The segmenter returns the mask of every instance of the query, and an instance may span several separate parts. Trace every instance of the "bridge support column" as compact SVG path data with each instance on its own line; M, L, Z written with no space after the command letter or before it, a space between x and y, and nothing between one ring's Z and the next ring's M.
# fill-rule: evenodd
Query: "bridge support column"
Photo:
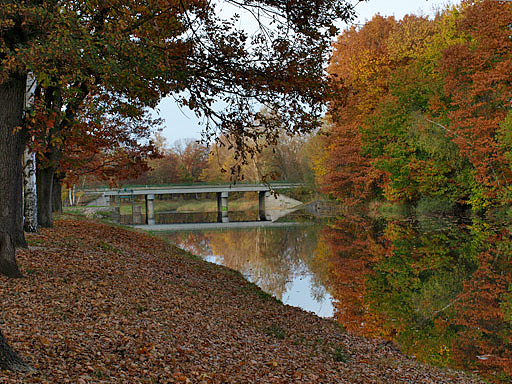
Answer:
M109 206L111 201L111 199L109 195L103 195L104 197L106 206Z
M271 219L270 214L267 213L266 205L266 201L270 198L270 192L266 191L259 191L259 217L261 221L270 221Z
M228 192L218 192L217 195L217 202L218 212L217 221L220 222L225 223L229 222L228 213Z
M145 194L146 212L146 224L150 225L154 225L155 224L154 205L154 195L152 194L147 194L146 196Z

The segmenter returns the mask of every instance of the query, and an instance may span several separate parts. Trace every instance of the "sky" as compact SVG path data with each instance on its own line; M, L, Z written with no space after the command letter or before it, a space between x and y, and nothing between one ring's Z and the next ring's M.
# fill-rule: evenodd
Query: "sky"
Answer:
M447 5L460 3L459 0L370 0L365 2L360 2L356 7L357 18L355 24L364 24L366 20L370 20L373 16L378 13L383 16L393 16L400 20L405 14L430 15L434 14L436 9L443 8ZM188 138L195 139L200 139L201 127L198 123L200 120L195 117L194 113L185 108L180 110L175 103L173 98L169 97L163 100L157 108L158 116L165 120L162 134L166 139L169 145L173 144L175 141Z

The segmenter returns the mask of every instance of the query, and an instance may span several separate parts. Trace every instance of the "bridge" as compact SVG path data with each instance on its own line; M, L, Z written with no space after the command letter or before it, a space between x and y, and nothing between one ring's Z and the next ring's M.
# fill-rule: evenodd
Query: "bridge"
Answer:
M188 194L211 193L215 193L217 197L217 222L229 223L228 210L228 198L230 192L257 192L259 197L259 217L261 221L266 221L270 220L266 207L272 191L297 188L303 184L295 183L273 183L271 184L219 184L215 185L209 184L204 185L196 184L196 185L144 187L140 187L113 189L90 189L83 191L86 193L99 193L105 197L107 205L110 204L110 198L114 196L121 198L140 196L144 196L146 207L146 225L155 225L154 199L156 195Z

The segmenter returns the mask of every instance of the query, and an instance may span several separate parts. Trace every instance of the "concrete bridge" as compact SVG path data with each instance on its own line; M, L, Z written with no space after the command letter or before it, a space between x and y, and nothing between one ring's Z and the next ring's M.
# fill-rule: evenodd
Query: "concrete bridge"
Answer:
M182 194L216 193L217 199L217 221L224 223L229 222L228 211L228 198L230 192L257 192L259 197L259 217L261 221L266 221L271 220L267 211L267 203L273 191L296 188L302 185L295 183L273 183L271 184L246 184L212 185L198 185L154 187L141 187L114 189L92 189L83 191L86 193L101 193L106 200L107 205L109 205L111 196L117 196L118 198L139 196L141 195L145 197L146 211L146 224L151 225L155 225L154 199L155 195Z

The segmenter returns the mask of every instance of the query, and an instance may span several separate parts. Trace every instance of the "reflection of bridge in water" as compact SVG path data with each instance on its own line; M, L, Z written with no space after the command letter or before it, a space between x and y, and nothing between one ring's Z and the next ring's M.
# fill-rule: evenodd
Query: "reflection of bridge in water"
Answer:
M152 231L196 231L215 230L234 229L265 228L278 228L299 227L311 225L311 223L303 222L283 222L261 221L244 221L242 222L227 222L195 223L167 224L145 225L133 225L136 228Z
M239 184L217 185L198 185L176 186L154 187L139 187L116 189L106 189L86 190L85 193L98 193L105 198L105 203L109 206L111 197L117 197L119 200L123 198L131 198L133 202L134 196L144 196L146 208L146 225L155 225L155 217L154 204L155 196L160 195L201 194L215 193L217 198L217 221L220 223L229 223L228 208L228 198L230 192L257 192L259 199L259 217L260 221L271 221L270 210L273 198L270 192L285 189L298 188L302 184L292 183L273 183L271 184Z

